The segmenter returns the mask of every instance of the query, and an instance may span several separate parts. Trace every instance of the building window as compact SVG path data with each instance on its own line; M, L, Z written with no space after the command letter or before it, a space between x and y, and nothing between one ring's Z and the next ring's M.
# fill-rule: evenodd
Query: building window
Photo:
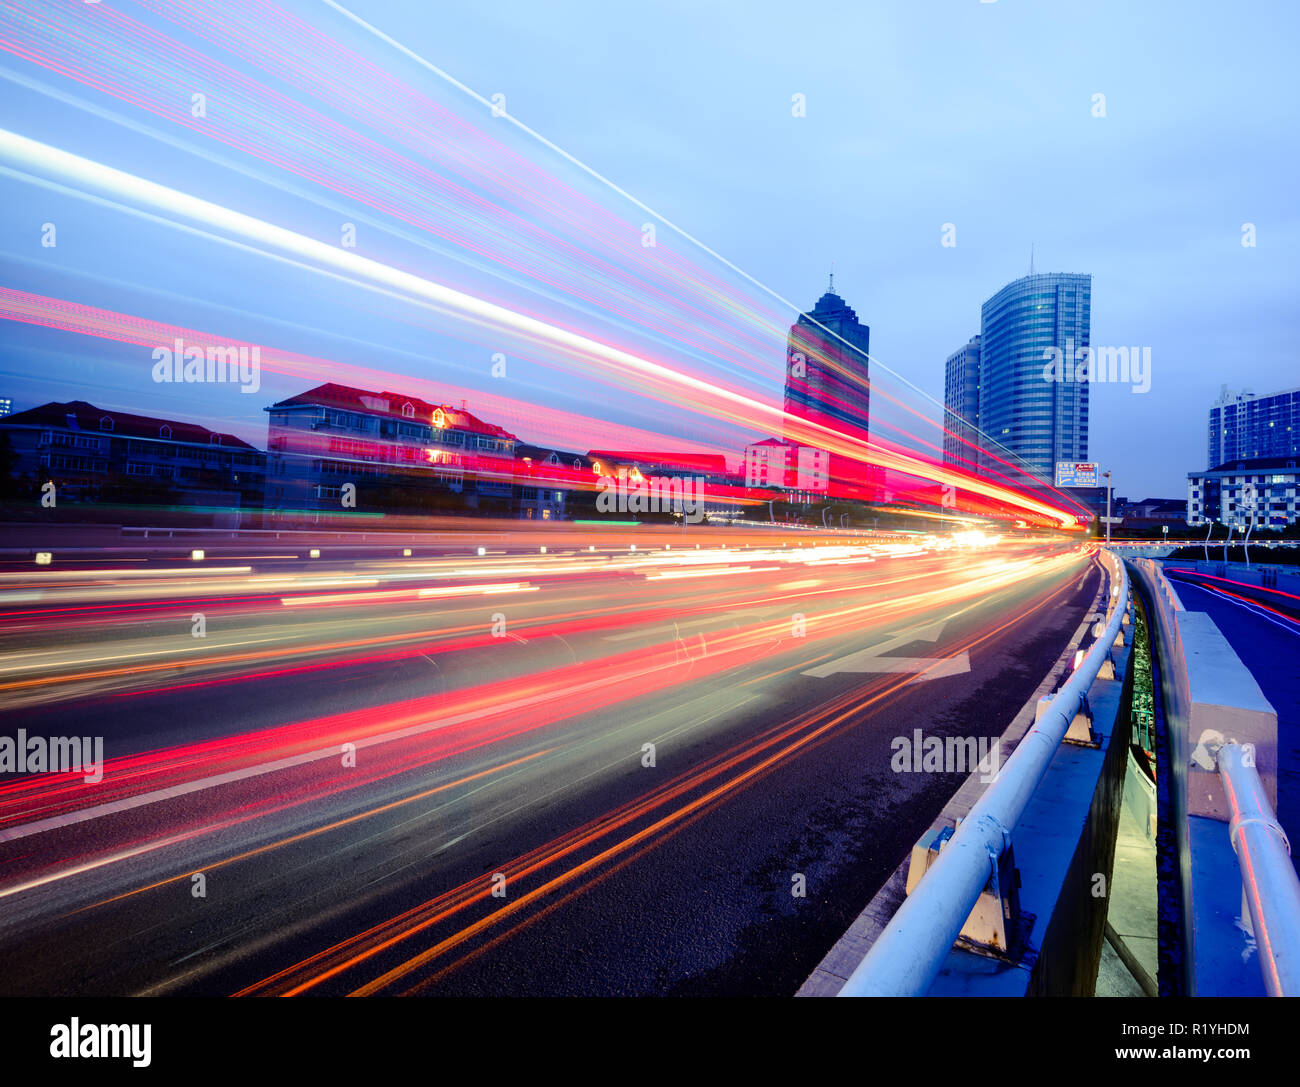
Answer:
M108 416L103 416L100 421L100 429L106 431L112 431L114 427L113 419Z

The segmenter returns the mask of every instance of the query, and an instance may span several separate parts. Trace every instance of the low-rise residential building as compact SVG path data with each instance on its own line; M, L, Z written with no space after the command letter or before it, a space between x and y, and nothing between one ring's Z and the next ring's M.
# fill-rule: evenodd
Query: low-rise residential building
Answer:
M1252 523L1261 528L1279 528L1296 523L1298 518L1297 492L1300 488L1300 456L1283 456L1230 461L1207 471L1188 473L1187 523L1194 525L1206 524L1212 520L1245 529Z
M32 479L37 484L54 481L58 501L151 502L229 510L256 508L261 504L266 455L241 438L188 422L140 415L100 407L84 401L53 402L0 418L0 428L8 435L18 459L15 475Z
M516 506L520 519L546 521L573 519L576 514L589 514L594 505L594 484L591 458L583 454L546 447L520 443L515 446L516 464Z

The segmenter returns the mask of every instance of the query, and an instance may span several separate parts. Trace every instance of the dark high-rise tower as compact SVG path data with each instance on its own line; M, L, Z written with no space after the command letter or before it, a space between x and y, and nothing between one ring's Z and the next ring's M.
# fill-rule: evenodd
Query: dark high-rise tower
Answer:
M800 315L788 335L784 408L787 414L799 420L824 426L855 439L866 441L869 427L869 326L860 323L855 312L834 290L832 273L829 289L811 311ZM830 473L833 494L863 498L870 497L870 471L861 460L831 450ZM799 433L787 423L785 437L809 444L818 444L815 437Z
M869 381L868 372L869 328L858 321L855 311L834 291L832 274L831 287L810 312L801 314L790 330L787 343L787 359L784 407L787 414L865 439L869 420Z
M799 419L828 426L860 438L866 438L871 403L870 384L867 377L867 355L871 332L845 300L835 293L835 276L831 276L831 287L808 313L803 313L791 327L785 350L785 411Z

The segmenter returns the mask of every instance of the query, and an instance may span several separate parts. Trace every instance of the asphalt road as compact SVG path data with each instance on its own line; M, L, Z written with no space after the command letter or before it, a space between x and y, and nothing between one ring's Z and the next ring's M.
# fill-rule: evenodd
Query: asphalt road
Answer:
M924 735L996 736L1016 714L1078 626L1097 591L1095 565L1067 547L1023 544L956 550L858 548L672 553L656 550L444 558L364 555L315 564L257 556L219 563L233 574L147 561L46 579L29 569L0 571L0 734L103 737L104 778L31 774L0 777L0 950L5 994L301 994L542 995L791 994L893 869L965 775L892 770L894 738Z

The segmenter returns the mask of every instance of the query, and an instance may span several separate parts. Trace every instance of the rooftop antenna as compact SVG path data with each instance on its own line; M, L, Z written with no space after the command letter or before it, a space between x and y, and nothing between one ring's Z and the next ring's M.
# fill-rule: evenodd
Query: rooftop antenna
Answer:
M1031 255L1029 269L1029 275L1035 275L1034 264L1034 243L1031 242Z
M833 261L830 268L829 283L829 293L834 294L834 280Z

